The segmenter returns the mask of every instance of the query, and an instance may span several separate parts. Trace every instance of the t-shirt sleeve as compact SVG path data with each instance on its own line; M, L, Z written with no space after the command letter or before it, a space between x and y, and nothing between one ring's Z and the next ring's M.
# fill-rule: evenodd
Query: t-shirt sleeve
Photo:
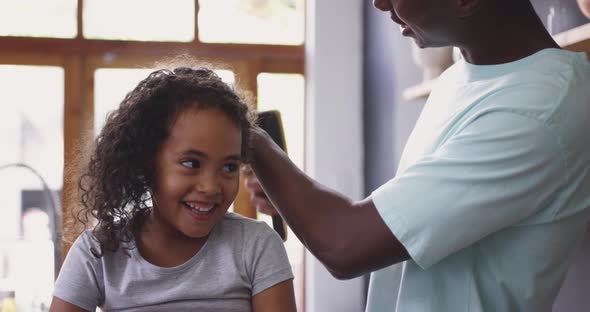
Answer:
M70 249L62 266L55 284L53 295L65 301L89 311L95 311L96 307L103 301L104 286L103 286L102 272L100 259L95 257L90 251L91 247L96 247L97 243L93 241L89 232L86 232L79 236Z
M559 142L553 131L541 122L515 113L503 112L491 112L474 119L431 153L423 157L370 195L379 213L392 232L407 250L411 257L421 268L426 269L449 255L466 247L501 229L516 224L549 206L551 199L567 179L566 163Z
M292 270L283 242L276 232L265 223L259 222L249 230L251 239L247 240L244 251L244 258L246 270L252 285L252 296L257 294L279 283L293 278Z

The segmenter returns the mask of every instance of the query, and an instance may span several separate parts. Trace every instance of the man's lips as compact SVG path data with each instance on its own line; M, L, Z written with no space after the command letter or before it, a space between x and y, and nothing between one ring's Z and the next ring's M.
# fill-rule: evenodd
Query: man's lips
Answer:
M400 30L403 36L409 36L414 33L413 32L411 28L400 19L399 18L395 13L396 12L392 11L390 13L390 17L392 21L400 25Z

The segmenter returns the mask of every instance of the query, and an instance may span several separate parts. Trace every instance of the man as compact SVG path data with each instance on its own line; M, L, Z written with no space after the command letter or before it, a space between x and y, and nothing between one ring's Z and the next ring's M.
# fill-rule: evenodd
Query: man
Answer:
M588 143L590 107L590 63L585 54L561 50L544 28L528 0L374 0L375 7L391 14L392 20L401 26L402 34L413 38L420 47L455 46L460 47L463 58L441 75L407 143L395 177L362 201L355 202L320 185L295 167L263 131L258 129L252 137L253 157L252 167L266 194L304 244L336 278L347 279L372 271L367 311L550 311L574 252L577 248L590 219L590 147ZM245 182L260 210L270 211L271 207L254 176L250 176ZM399 293L395 293L390 265L405 261Z

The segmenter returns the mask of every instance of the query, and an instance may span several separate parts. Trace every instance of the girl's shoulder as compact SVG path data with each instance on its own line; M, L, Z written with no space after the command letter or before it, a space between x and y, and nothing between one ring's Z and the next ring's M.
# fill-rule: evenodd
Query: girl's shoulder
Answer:
M100 247L100 244L98 240L94 235L91 230L85 230L77 237L72 246L72 249L77 248L87 249Z
M105 251L104 253L98 238L93 234L92 230L89 229L84 231L76 238L67 254L71 253L77 257L82 258L91 259L95 261L102 261L106 258L118 257L122 254L126 254L124 250L129 249L133 249L133 243L131 242L126 243L122 242L119 247L117 251L113 252ZM101 255L97 257L98 253Z
M233 212L228 211L223 218L220 223L225 226L234 227L238 226L261 230L262 229L270 229L267 223L261 220L252 219Z
M86 230L79 234L72 244L68 251L67 255L67 259L73 262L97 262L97 258L94 254L94 251L100 251L100 244L96 238L92 233L91 230Z
M245 217L241 215L231 212L227 212L222 220L218 224L219 229L218 230L225 235L226 234L251 238L255 237L260 238L277 235L276 233L266 222Z

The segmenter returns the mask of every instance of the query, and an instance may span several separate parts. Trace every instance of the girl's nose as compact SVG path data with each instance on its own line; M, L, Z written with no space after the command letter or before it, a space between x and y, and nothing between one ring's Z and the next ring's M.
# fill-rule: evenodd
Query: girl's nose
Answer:
M196 186L197 191L206 195L214 195L220 192L221 186L221 182L220 184L219 178L216 173L205 173L200 175L197 181Z

